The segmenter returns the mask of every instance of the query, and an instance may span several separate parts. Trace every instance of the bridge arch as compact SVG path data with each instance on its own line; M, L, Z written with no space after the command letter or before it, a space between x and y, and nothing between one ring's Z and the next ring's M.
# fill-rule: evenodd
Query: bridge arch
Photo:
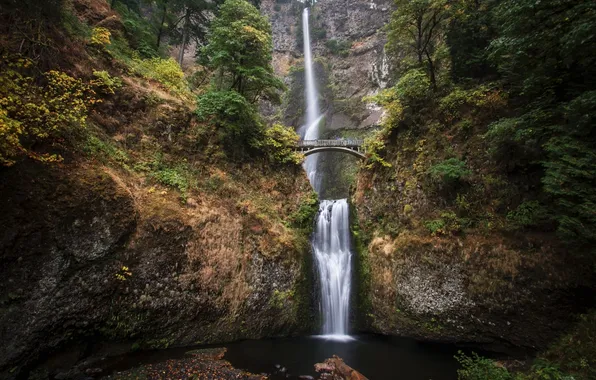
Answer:
M365 161L366 157L362 152L357 151L357 150L346 147L330 146L325 147L318 147L309 149L302 152L306 156L308 156L316 153L327 152L337 152L346 153L354 156Z
M363 140L345 139L335 139L333 140L302 140L297 143L296 149L306 156L317 153L326 152L337 152L350 154L362 160L366 159L365 153L363 147Z

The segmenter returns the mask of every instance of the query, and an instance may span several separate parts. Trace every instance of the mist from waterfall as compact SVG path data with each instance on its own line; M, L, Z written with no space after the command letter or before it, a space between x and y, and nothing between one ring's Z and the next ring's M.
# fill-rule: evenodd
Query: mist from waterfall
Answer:
M321 200L319 208L319 212L312 244L319 277L321 296L321 313L323 320L322 332L324 337L332 339L344 340L349 339L348 332L349 310L351 279L351 261L349 215L349 207L346 199L338 200ZM319 138L319 125L324 117L319 114L318 96L316 88L312 59L309 25L309 9L305 8L302 16L304 44L305 84L306 114L305 123L300 132L303 140L315 140ZM304 164L304 168L315 191L320 194L321 176L317 171L319 153L307 156Z

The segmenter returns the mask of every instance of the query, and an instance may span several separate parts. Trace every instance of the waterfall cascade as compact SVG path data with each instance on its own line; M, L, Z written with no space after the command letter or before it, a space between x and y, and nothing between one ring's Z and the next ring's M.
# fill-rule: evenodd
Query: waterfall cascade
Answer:
M351 277L351 262L349 216L348 204L346 199L339 200L321 200L315 234L313 240L313 247L319 274L321 291L321 308L323 319L323 327L322 331L324 335L335 338L345 338L348 331L348 323Z
M348 203L346 199L339 200L322 200L320 204L315 233L313 237L313 248L320 281L321 293L321 312L323 319L323 327L322 331L325 337L344 340L348 338L349 305L351 278L351 259ZM303 12L304 55L306 83L305 93L306 103L306 113L305 124L300 130L303 140L313 140L319 138L319 125L323 116L319 114L318 96L314 77L309 29L309 13L307 7ZM304 166L313 187L320 194L320 176L317 172L317 153L306 158Z
M312 59L309 25L309 15L308 8L304 8L302 19L304 46L305 82L306 116L304 125L301 129L301 135L304 140L315 140L319 138L319 124L322 119L322 115L319 115L318 95L316 89ZM317 174L318 155L313 155L306 158L304 166L309 179L315 191L319 192L320 181Z

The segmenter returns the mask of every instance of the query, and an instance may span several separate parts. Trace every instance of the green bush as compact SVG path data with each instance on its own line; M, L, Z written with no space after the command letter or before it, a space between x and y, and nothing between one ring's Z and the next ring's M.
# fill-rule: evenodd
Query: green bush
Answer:
M121 15L126 34L127 41L132 48L141 54L142 57L146 58L150 58L158 56L155 44L155 38L156 32L147 18L140 15L140 13L130 9L125 4L119 3L116 6L117 12Z
M295 147L300 137L295 133L293 129L284 126L280 124L275 124L269 128L265 129L263 136L255 139L252 145L265 153L271 162L283 164L292 163L299 165L302 161L303 155L295 151Z
M176 61L172 58L164 59L160 58L142 59L137 57L132 60L131 65L131 69L136 73L146 78L155 80L171 91L179 95L189 95L190 90L187 82L184 77L184 73Z
M513 378L507 369L497 366L492 360L481 357L475 353L472 353L469 357L462 352L460 350L455 357L463 368L458 370L458 380L513 380Z
M412 105L425 100L430 93L430 81L426 73L422 70L413 69L408 71L406 74L401 77L395 87L395 90L398 98L405 104Z
M515 210L511 211L507 214L507 221L512 225L516 227L526 227L535 226L541 222L544 221L547 215L546 210L538 201L525 201L518 206Z
M329 50L331 54L336 55L343 57L347 57L349 55L349 51L351 47L351 43L348 41L339 40L335 39L330 39L325 42L325 45Z
M246 147L262 136L263 127L258 113L255 106L249 103L242 95L235 91L209 91L198 98L198 105L196 113L200 120L208 122L217 127L222 140L230 144L226 147L233 149L239 145Z
M317 213L319 208L319 204L318 197L315 191L311 191L308 196L302 199L299 208L294 212L290 215L289 219L292 225L299 228L311 228L313 223L314 218Z
M429 173L432 179L442 185L449 186L454 186L464 178L472 174L470 170L469 170L464 162L456 158L451 158L433 166L429 169Z
M384 167L391 167L392 165L384 159L381 155L386 148L384 136L382 132L378 132L367 138L364 141L363 147L366 152L367 158L367 162L366 167L370 169L377 165Z
M119 77L111 77L107 71L94 71L92 75L96 78L91 82L100 92L106 95L112 95L116 93L114 92L122 87L122 81Z
M469 220L459 218L454 212L450 211L445 211L440 214L440 218L424 222L424 226L430 231L432 235L450 235L459 233L462 229L462 225L469 224Z

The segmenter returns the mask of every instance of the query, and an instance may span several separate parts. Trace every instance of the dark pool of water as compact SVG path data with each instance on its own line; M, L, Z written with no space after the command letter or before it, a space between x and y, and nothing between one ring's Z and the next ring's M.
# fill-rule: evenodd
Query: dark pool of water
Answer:
M453 358L459 349L454 345L419 342L413 339L367 335L361 335L350 341L342 342L313 337L244 341L226 345L228 351L225 357L234 367L244 369L254 373L270 373L273 379L295 379L302 375L315 376L314 365L334 355L341 357L346 363L372 380L394 380L398 379L409 380L457 380L458 362Z
M227 347L225 358L236 368L259 374L266 373L273 379L297 379L301 376L308 375L315 377L314 364L319 363L335 355L341 357L347 364L372 380L456 380L458 364L454 357L459 349L457 345L423 342L417 341L413 339L375 335L358 335L352 340L344 342L324 339L319 337L307 337L255 340L248 340L219 345L180 348L140 352L109 358L103 362L104 375L137 367L146 364L162 362L171 359L179 359L185 357L187 352L195 348ZM462 350L467 353L471 352L470 348ZM487 353L475 350L481 354Z

